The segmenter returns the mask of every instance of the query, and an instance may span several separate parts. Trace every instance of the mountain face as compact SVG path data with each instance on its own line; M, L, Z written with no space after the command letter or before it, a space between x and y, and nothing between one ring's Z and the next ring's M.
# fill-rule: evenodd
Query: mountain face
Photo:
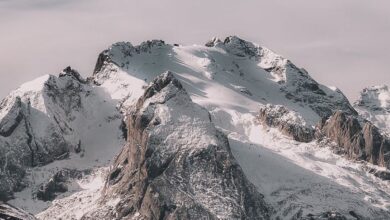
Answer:
M337 112L329 118L324 124L320 125L323 132L327 137L334 141L342 148L341 151L345 151L347 156L353 159L359 159L367 161L373 164L383 166L389 168L390 164L390 139L380 133L379 129L370 122L365 122L362 127L357 119L342 112Z
M170 45L160 40L147 41L135 46L128 42L117 42L99 55L93 75L85 79L69 66L57 76L48 75L23 85L4 99L0 105L0 199L35 214L39 219L305 219L390 219L390 188L383 179L390 175L387 169L389 162L389 145L387 121L388 88L374 87L363 91L360 99L352 106L340 90L319 84L303 69L296 66L290 61L268 49L233 36L222 40L214 38L203 46Z
M169 45L162 41L157 40L145 42L138 46L123 42L115 44L110 48L99 55L94 75L96 82L104 87L109 88L114 95L119 98L126 98L129 94L120 94L121 88L131 86L135 84L142 85L142 81L148 82L160 73L169 70L183 77L193 77L203 80L208 79L216 82L212 84L220 84L220 80L230 83L230 87L223 90L232 89L245 94L262 103L270 102L275 103L286 102L294 106L293 110L303 105L321 117L329 117L336 108L355 115L356 112L342 93L338 90L322 86L312 79L304 69L300 69L284 58L267 49L235 37L227 37L224 42L214 39L206 44L207 49L199 47L189 48ZM252 80L258 82L264 88L260 89L247 84ZM141 92L137 90L135 95L139 97ZM205 91L211 95L214 91ZM133 79L128 79L129 72ZM244 85L234 85L239 82ZM252 96L252 90L257 92Z
M81 85L71 79L59 78L49 76L41 78L37 84L41 84L42 88L34 88L35 85L25 85L27 92L26 96L19 96L19 94L25 95L22 91L15 91L1 103L1 113L3 116L0 123L1 128L0 139L2 143L2 166L4 169L2 173L1 183L2 189L0 194L6 199L12 191L18 188L24 175L24 167L30 167L47 164L61 157L66 157L70 150L76 146L66 140L63 134L71 132L70 128L66 126L66 122L61 121L57 121L56 112L48 112L52 110L41 104L48 102L53 102L53 107L57 107L65 115L70 115L69 107L80 107L80 91ZM53 118L49 118L45 113L52 114ZM73 90L75 94L66 94Z
M315 129L306 126L306 122L297 112L291 111L285 107L281 105L272 105L268 104L260 109L257 117L260 124L264 124L268 127L275 127L282 132L282 134L292 137L295 141L302 142L311 142L315 137Z
M217 39L214 39L205 45L212 47L219 47L223 48L230 53L239 57L248 57L256 62L258 66L269 72L274 81L278 82L281 86L280 89L287 99L289 99L296 103L300 103L309 107L317 114L322 117L329 117L335 109L339 109L349 113L350 114L356 114L356 112L342 93L337 89L331 88L321 85L311 78L306 70L296 67L290 60L286 59L270 50L233 36L226 38L223 42Z
M363 116L366 119L372 122L376 126L381 129L385 132L389 134L390 130L390 91L388 87L384 85L382 86L375 86L367 88L362 91L358 100L354 103L354 107L358 110L359 114Z
M24 177L28 168L46 165L56 160L62 160L68 158L72 152L81 156L94 152L84 152L90 143L96 141L98 136L103 133L113 139L108 142L115 142L119 135L117 129L120 125L121 116L111 104L107 104L98 90L94 89L92 85L81 78L80 74L67 67L58 77L48 75L23 85L12 93L1 102L0 113L0 152L2 172L0 174L0 193L2 201L12 197L13 191L17 191L29 184ZM114 127L113 132L108 132L104 129L89 129L90 126L102 126L102 122L107 124L107 130ZM116 155L114 151L111 155Z
M118 195L119 201L114 210L107 212L93 211L89 219L120 219L135 215L141 219L269 219L270 211L263 199L263 197L247 179L231 153L227 137L215 128L211 121L211 117L207 111L198 105L194 104L180 83L170 72L166 72L155 79L145 91L144 95L140 97L133 112L128 115L128 141L115 161L106 183L104 193L104 201L114 201Z

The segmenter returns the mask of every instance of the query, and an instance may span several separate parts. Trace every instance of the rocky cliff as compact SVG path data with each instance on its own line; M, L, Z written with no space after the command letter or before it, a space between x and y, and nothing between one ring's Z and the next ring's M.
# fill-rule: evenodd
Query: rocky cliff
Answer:
M167 72L156 78L146 90L143 96L139 99L135 108L128 116L128 141L113 164L113 168L108 177L103 198L105 203L118 196L118 202L110 213L95 212L84 218L123 219L130 219L134 216L138 219L269 219L271 210L264 201L263 197L248 180L230 152L229 143L225 135L216 129L210 119L209 113L203 108L193 103L181 84L171 73Z
M115 106L106 101L106 97L90 83L83 79L78 72L68 67L63 70L58 76L46 75L23 85L11 93L0 104L0 200L6 201L12 197L14 191L19 191L29 184L25 176L27 170L34 167L40 167L55 161L69 158L70 154L85 154L86 147L97 148L96 143L100 132L104 133L112 138L111 142L115 142L122 116L116 111ZM108 125L116 128L109 132L96 130L92 133L91 124L101 129ZM91 141L93 146L88 146Z
M37 84L24 85L20 89L15 91L2 101L0 105L0 146L0 167L2 168L0 172L0 200L8 200L12 195L13 191L21 189L25 184L22 180L24 176L26 168L43 165L47 164L55 160L66 158L76 145L66 140L63 136L72 132L72 129L67 125L68 119L72 118L72 111L77 111L80 107L80 88L82 87L79 82L75 80L70 76L63 75L58 78L54 76L45 76L38 80ZM54 109L49 109L50 106L54 108L61 109L57 113Z
M299 113L292 111L281 105L273 105L269 104L259 109L259 113L257 116L257 121L261 124L265 125L268 127L274 127L280 130L283 134L293 138L295 140L301 142L309 142L313 140L315 136L315 130L307 125L304 119L300 115Z
M345 153L349 158L363 160L367 161L373 164L383 166L389 168L390 158L390 140L379 132L379 129L370 122L362 122L362 125L356 117L348 115L340 111L335 113L327 120L320 124L320 129L325 136L335 142Z

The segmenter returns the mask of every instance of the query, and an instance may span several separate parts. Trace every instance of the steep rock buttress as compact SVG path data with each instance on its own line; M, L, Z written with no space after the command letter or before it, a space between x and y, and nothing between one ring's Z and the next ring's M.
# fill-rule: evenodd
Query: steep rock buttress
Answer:
M269 219L270 210L264 201L263 197L247 179L231 153L228 141L225 135L216 129L211 121L208 111L198 105L193 103L181 84L170 72L166 72L155 79L146 90L144 94L138 101L135 108L128 116L128 142L114 162L112 170L108 177L103 198L103 208L87 214L84 219L102 218L107 219L130 219L134 217L140 219ZM108 211L107 205L118 196L118 202L112 211Z

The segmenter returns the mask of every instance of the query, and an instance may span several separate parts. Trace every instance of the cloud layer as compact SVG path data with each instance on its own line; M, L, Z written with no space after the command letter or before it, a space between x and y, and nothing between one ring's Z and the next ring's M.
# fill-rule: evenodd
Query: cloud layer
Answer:
M383 84L390 84L390 72L387 67L390 59L390 2L386 0L367 1L359 0L332 0L326 1L296 0L287 2L282 0L266 1L201 0L193 1L171 0L158 1L148 0L139 1L133 0L0 0L0 97L4 97L9 91L26 81L44 74L56 74L67 65L71 65L87 76L92 72L98 53L115 41L130 41L135 44L148 39L163 39L170 43L193 44L202 44L214 36L224 37L230 35L237 35L265 46L283 55L310 72L313 77L322 83L339 87L353 100L362 88L370 85Z

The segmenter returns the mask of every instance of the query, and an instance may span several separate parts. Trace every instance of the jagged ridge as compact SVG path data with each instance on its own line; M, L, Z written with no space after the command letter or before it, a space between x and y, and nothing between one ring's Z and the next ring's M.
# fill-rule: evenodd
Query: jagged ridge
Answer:
M118 121L118 129L121 116L115 111L115 107L103 100L91 83L83 79L77 71L67 66L58 76L49 75L44 76L32 82L23 85L4 99L0 105L0 200L6 201L12 197L14 191L19 191L29 184L24 179L26 170L33 167L45 165L54 161L68 158L71 152L78 153L85 150L85 143L93 137L83 137L84 129L93 121L103 121L108 119L94 119L106 108L113 108L107 114L118 114L109 121ZM88 106L98 104L102 105L97 110L95 106ZM102 115L103 118L111 115Z

